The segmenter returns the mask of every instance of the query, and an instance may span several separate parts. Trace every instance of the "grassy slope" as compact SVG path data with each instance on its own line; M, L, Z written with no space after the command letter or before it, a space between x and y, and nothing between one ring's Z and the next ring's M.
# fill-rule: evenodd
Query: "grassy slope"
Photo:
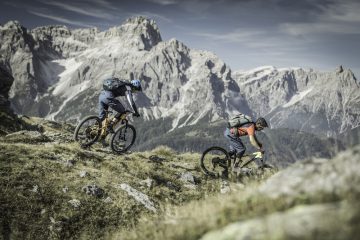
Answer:
M0 140L0 203L1 221L0 228L2 237L47 239L51 237L68 238L97 238L106 236L108 232L121 228L129 228L135 225L140 217L152 215L149 211L118 187L122 183L126 183L149 196L160 212L166 204L179 205L189 201L203 198L205 194L214 192L213 186L205 181L201 181L201 175L197 162L200 155L178 154L167 148L158 148L150 152L134 153L126 155L114 155L110 152L100 148L89 151L79 148L77 144L65 141L52 141L47 138L30 140L23 136L16 136ZM45 134L54 135L62 134L64 130L62 126L36 119L31 120L41 124ZM183 172L191 172L199 183L195 190L187 188L179 178ZM82 190L83 186L95 184L106 192L101 198L85 194ZM155 180L150 189L139 182L148 178ZM78 199L81 203L80 208L75 208L68 202L73 199ZM164 160L159 163L149 160L153 154ZM81 171L86 171L89 175L80 178ZM113 200L110 204L104 201L108 196ZM64 192L65 187L68 191Z
M29 124L38 124L48 136L58 136L62 139L45 139L30 141L20 137L9 138L0 140L0 208L1 213L0 224L0 231L3 238L24 239L74 238L93 239L198 239L206 233L215 229L219 229L233 222L289 209L299 204L310 204L328 202L336 202L346 199L356 199L356 194L341 195L332 193L300 194L291 199L279 197L275 198L259 194L254 191L264 179L272 175L272 171L258 172L254 175L233 180L230 184L231 192L221 196L219 193L223 180L206 179L200 171L198 164L200 155L195 153L179 154L166 147L161 147L152 151L131 153L126 155L115 155L96 146L90 151L82 149L67 140L73 129L69 126L62 125L37 119L29 119ZM126 183L149 196L158 210L156 214L152 213L118 187L122 183ZM190 172L195 176L197 184L195 189L188 188L178 177L185 172ZM101 197L86 195L81 188L94 183L106 193ZM139 182L148 178L153 179L154 183L152 187L145 186ZM73 207L68 201L78 199L81 203L79 208ZM159 163L150 160L153 154L164 160ZM88 175L80 178L81 171L86 171ZM106 202L110 197L112 202Z
M233 184L231 194L210 196L200 201L193 201L183 206L168 210L166 214L149 222L139 224L135 229L125 232L120 232L114 235L116 239L199 239L206 234L205 239L328 239L356 239L360 233L360 210L358 201L360 190L358 186L360 182L359 173L352 168L359 166L360 145L356 149L350 150L336 158L331 160L317 160L306 163L299 163L286 170L281 171L263 183L258 182L259 178L253 179L245 185ZM266 173L260 177L266 177Z

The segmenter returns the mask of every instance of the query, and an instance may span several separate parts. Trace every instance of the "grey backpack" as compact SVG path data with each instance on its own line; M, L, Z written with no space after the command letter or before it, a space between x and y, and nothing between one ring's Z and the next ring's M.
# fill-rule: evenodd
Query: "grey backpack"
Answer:
M103 89L109 91L114 91L118 89L120 87L125 84L125 82L121 80L120 80L117 78L109 78L111 79L107 79L103 81Z
M253 123L253 122L250 116L245 115L245 114L240 113L230 118L228 122L228 127L231 128L237 128L249 123Z

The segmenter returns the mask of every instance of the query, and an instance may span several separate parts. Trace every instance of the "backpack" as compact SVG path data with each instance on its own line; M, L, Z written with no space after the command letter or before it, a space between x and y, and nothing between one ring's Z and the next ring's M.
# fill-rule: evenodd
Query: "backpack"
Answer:
M117 78L109 78L111 79L107 79L103 81L103 89L107 91L114 91L125 84L125 82L121 80L120 80Z
M232 117L228 120L228 127L231 128L238 128L244 125L249 123L253 123L253 122L250 116L240 113Z

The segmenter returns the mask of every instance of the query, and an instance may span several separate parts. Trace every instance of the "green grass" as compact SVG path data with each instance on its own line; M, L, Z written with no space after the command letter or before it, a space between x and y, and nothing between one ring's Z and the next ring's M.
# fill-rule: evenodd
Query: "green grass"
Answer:
M167 204L180 205L186 202L203 198L205 194L214 190L207 184L199 184L196 190L186 188L178 178L184 171L191 171L196 178L200 179L202 175L196 166L197 162L193 155L179 154L168 148L160 147L151 152L134 153L126 155L114 155L110 153L82 150L76 143L58 144L40 144L8 143L0 142L0 196L2 217L0 223L2 235L14 238L38 239L59 238L89 238L93 239L104 238L108 232L112 232L116 229L131 229L138 223L138 219L151 217L153 214L116 186L122 183L126 183L148 195L155 203L160 212L164 209ZM101 198L86 195L81 188L94 183L105 191L105 196ZM154 179L154 187L149 189L145 186L141 185L140 181L148 178ZM82 205L77 209L71 206L68 201L73 199L79 199ZM154 155L163 159L162 163L153 162L148 159ZM79 175L81 171L86 171L89 175L83 178ZM108 197L112 198L112 203L103 202ZM73 162L73 166L66 165L68 161ZM69 189L66 193L62 192L65 187ZM168 182L175 187L169 187Z
M232 175L229 179L231 192L223 195L219 193L223 179L212 179L204 176L199 166L200 153L179 153L166 146L159 146L151 151L135 152L130 154L116 155L95 145L90 151L82 149L74 142L57 143L37 141L33 142L22 139L12 142L8 142L0 140L0 234L5 239L168 239L199 239L207 232L221 228L231 223L290 209L295 206L346 200L356 202L359 196L351 192L341 195L325 193L303 194L290 198L280 197L273 199L256 191L257 187L267 178L274 174L275 170L257 171L252 175L238 178ZM147 195L154 202L157 212L153 213L137 202L118 186L125 183ZM40 124L43 130L71 135L72 126L60 125L39 119L31 118L27 123L33 125ZM81 188L94 184L104 190L104 195L100 197L86 195ZM186 172L191 172L197 182L195 189L187 186L179 177ZM68 201L78 199L81 204L78 208L73 207ZM150 188L140 181L151 178L153 182ZM88 175L80 178L81 171L86 171ZM249 166L255 169L255 162ZM107 203L105 199L112 199Z

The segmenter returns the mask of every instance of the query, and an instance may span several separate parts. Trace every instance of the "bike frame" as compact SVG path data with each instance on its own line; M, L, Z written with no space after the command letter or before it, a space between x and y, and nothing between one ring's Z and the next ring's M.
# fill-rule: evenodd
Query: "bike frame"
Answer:
M228 168L229 167L231 167L231 163L233 166L235 166L235 165L241 168L242 167L244 167L256 159L261 159L263 158L263 154L260 152L254 152L250 154L246 155L244 155L241 159L237 159L237 158L236 154L235 154L231 156L229 152L227 152L229 156ZM250 156L250 155L254 155L242 165L243 161L242 159L245 157ZM239 160L239 162L238 163L235 161ZM231 162L233 161L233 164Z
M109 114L113 113L112 111L106 110L106 116L102 123L101 132L100 136L105 138L108 133L106 131L109 123L115 119L115 117L113 117L110 121L110 117ZM127 127L128 121L127 117L130 113L134 113L130 111L126 111L119 117L121 118L117 119L114 125L115 128L119 123L121 124L125 124Z

